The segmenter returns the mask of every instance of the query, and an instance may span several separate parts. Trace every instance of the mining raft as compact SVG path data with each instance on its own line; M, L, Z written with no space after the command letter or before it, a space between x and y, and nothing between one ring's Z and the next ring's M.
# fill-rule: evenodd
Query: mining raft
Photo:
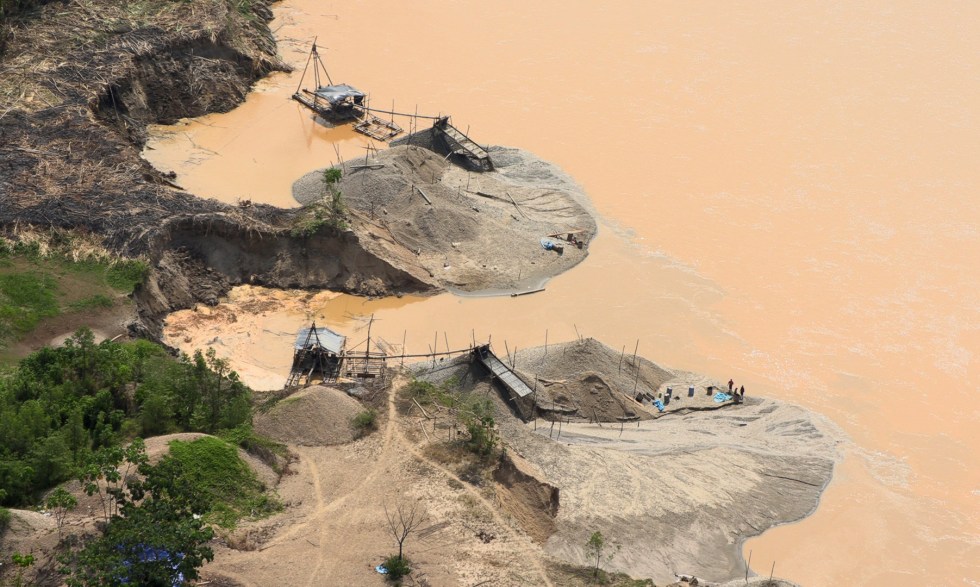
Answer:
M320 56L315 41L312 45L311 52L297 89L292 98L311 110L322 119L331 123L353 123L355 131L380 141L386 141L402 133L403 129L392 120L386 120L375 116L368 107L366 94L353 86L343 83L334 84ZM311 65L313 66L313 89L302 87ZM325 77L327 83L323 84L321 74Z
M368 95L349 84L333 82L319 54L314 40L309 58L298 86L292 98L311 110L320 118L334 124L352 123L355 131L385 143L401 134L403 130L395 121L396 116L407 118L409 122L410 134L398 140L409 144L417 144L440 154L470 171L483 172L494 171L494 166L487 149L451 123L450 116L431 116L415 113L395 112L393 103L390 111L370 107ZM302 87L312 64L313 86L309 88ZM433 121L430 129L418 130L419 120ZM389 119L381 118L375 114L385 114Z

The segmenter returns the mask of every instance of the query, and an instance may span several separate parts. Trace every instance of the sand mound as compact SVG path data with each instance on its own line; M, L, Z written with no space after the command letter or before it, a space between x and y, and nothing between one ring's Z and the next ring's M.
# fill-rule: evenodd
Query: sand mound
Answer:
M281 400L267 411L256 415L254 419L255 430L261 434L282 442L306 446L324 446L348 443L354 440L355 433L351 425L352 418L365 409L361 404L341 391L326 386L312 386L301 390Z
M433 152L417 146L400 146L387 149L369 161L377 167L364 169L365 159L348 162L338 187L348 208L355 213L354 230L368 233L375 247L388 250L384 257L405 260L405 254L443 286L466 291L524 289L540 286L549 278L570 268L585 258L588 247L580 249L565 242L562 254L544 249L541 239L551 234L579 229L586 243L596 233L596 225L581 188L558 168L518 149L491 148L497 170L486 173L471 173L451 164ZM294 197L306 206L322 200L327 192L321 169L299 179L293 186Z
M676 378L676 374L641 357L636 358L635 365L632 355L627 356L621 351L614 350L591 338L577 341L518 351L515 362L517 370L525 381L533 382L537 379L537 404L541 414L588 421L615 422L623 418L649 419L657 413L633 399L637 396L643 397L658 389L665 383Z

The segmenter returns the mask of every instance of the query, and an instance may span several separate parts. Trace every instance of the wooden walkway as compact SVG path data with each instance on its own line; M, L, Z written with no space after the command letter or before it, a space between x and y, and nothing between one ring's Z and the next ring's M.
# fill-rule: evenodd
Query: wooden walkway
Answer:
M494 168L488 152L485 149L449 123L448 118L438 119L433 128L442 135L446 141L449 148L452 153L465 157L478 169L482 171L492 171Z
M474 349L477 357L481 362L493 375L498 380L515 396L519 398L524 398L530 396L534 391L491 351L489 345L483 345Z

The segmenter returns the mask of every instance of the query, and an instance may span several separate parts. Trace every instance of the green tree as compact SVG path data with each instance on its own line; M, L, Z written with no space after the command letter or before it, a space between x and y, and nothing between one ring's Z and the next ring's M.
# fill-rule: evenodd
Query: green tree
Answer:
M171 586L179 582L196 580L199 575L198 569L206 562L213 559L213 551L205 545L214 535L199 517L206 511L206 504L191 485L185 482L181 463L173 459L165 459L155 466L143 461L138 468L144 480L133 477L129 480L126 491L116 495L120 502L119 513L111 518L102 536L89 542L80 550L71 554L66 560L65 572L70 575L67 583L72 587L89 587L111 585Z
M45 502L45 507L49 510L53 512L56 522L60 539L62 536L63 526L68 513L77 507L77 499L70 493L63 488L59 487L51 493Z
M87 466L83 468L79 479L87 496L98 495L106 523L116 515L120 505L127 502L127 493L131 475L149 462L145 452L145 445L141 439L136 439L126 448L116 446L101 449L95 452Z
M586 544L586 551L591 561L594 557L594 567L593 578L597 578L599 573L601 560L603 552L606 547L606 542L604 537L600 531L595 531L590 537Z

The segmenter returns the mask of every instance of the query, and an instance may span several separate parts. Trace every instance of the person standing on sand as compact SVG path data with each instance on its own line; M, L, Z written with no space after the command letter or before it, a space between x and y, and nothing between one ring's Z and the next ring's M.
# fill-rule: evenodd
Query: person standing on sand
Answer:
M732 379L730 379L728 383L729 392L731 393L732 392L734 383Z
M740 387L739 392L740 397L744 399L745 391L744 385Z

